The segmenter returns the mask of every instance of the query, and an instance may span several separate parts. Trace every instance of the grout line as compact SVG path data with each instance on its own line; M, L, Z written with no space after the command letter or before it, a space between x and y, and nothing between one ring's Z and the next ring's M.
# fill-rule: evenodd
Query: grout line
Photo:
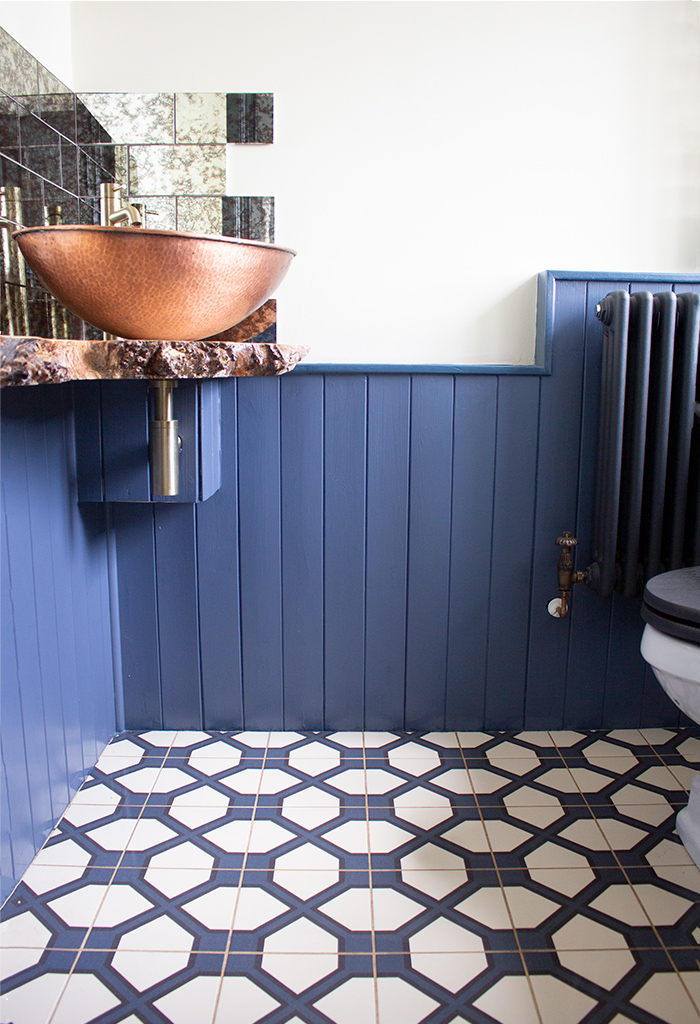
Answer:
M598 946L584 947L574 946L559 947L565 952L589 952L629 950L633 952L659 952L662 947L658 945L640 945ZM155 945L141 949L129 947L128 952L183 952L181 950ZM205 950L199 949L188 951L195 956L225 956L223 945L221 949ZM553 953L552 947L543 945L539 946L526 946L523 953ZM496 946L484 951L496 955L514 955L515 951L506 945L502 948ZM347 951L337 954L341 957L367 958L371 955L367 950L351 951ZM235 955L260 956L260 949L252 947L237 951ZM77 946L50 946L50 952L77 952ZM697 951L697 946L679 945L666 947L674 951ZM88 952L115 952L114 946L92 946ZM306 950L303 955L328 957L330 953L320 950ZM398 956L397 951L376 951L377 958ZM18 945L2 947L5 949L45 949L45 947ZM274 952L274 956L300 955L298 950ZM429 952L436 954L456 951L453 949L436 949ZM474 952L473 948L456 952Z
M367 764L365 740L365 734L363 730L362 738L364 789L367 844L368 881L370 905L371 952L372 958L373 985L375 1016L376 1024L380 1024L379 1019L378 986L376 941L374 917L374 907L372 877L372 860L370 848L370 818L369 797L367 779Z
M605 834L585 794L576 783L582 798L602 836L609 850L612 854L627 883L630 887L644 915L647 919L659 943L660 948L664 951L673 969L696 1012L700 1015L700 1009L674 962L667 947L656 926L650 917L630 880L626 866L622 864L616 850L612 846Z
M503 883L493 849L477 794L472 783L470 772L459 737L457 738L472 792L481 823L483 828L496 875L498 879L501 895L505 905L520 958L539 1024L544 1024L525 957L513 919L511 909L505 895ZM492 948L489 952L493 952Z
M632 886L632 890L652 933L658 941L658 945L626 945L625 948L633 952L657 951L662 949L666 954L673 972L677 975L694 1008L699 1012L697 1003L684 981L682 969L676 966L671 955L671 951L697 951L697 947L693 944L686 945L682 944L674 945L664 943L657 927L655 926L630 880L629 873L636 869L622 863L616 851L608 840L601 824L605 817L602 813L600 819L596 818L595 808L609 808L608 804L603 802L599 794L585 794L579 785L568 762L580 761L582 755L578 753L569 757L560 751L554 742L558 757L564 764L576 787L576 794L582 802L570 806L585 809L594 821L605 842L606 855L608 850L612 853L615 864L608 867L600 867L589 864L597 874L604 878L604 872L609 871L621 872L628 885ZM463 766L466 770L472 789L473 804L456 805L457 794L450 794L454 814L459 815L460 810L467 807L475 806L485 832L488 849L493 866L488 868L469 868L469 874L473 882L477 880L479 872L488 871L495 871L512 930L536 1011L538 1022L542 1024L542 1016L534 991L525 956L534 953L553 952L550 947L535 947L523 949L513 918L512 912L504 890L504 882L512 869L507 867L500 868L497 861L488 832L486 812L501 805L488 803L488 795L484 794L483 802L474 790L465 752L457 734L458 753L441 751L442 768ZM47 1024L55 1019L69 981L76 969L80 957L86 949L87 943L118 871L141 871L140 867L122 866L130 842L139 823L144 817L146 809L161 806L149 803L161 773L166 766L185 762L190 755L185 752L182 757L169 757L178 736L175 730L173 738L159 766L153 765L157 772L151 787L142 804L132 804L127 807L139 808L137 816L133 820L133 826L124 845L124 849L116 852L118 856L117 863L100 868L108 878L105 891L81 942L67 948L61 946L51 947L58 951L76 954L48 1017ZM241 868L227 868L218 870L231 872L235 870L240 873L231 919L231 923L225 943L225 947L220 950L204 951L207 956L216 955L222 956L223 961L213 1013L215 1019L219 1004L228 957L231 951L232 940L238 905L252 837L252 829L257 812L261 808L260 799L262 795L262 772L268 763L273 764L284 759L278 752L269 748L269 736L261 758L256 758L261 764L259 782L252 804L241 807L237 805L236 809L245 813L241 816L251 822ZM365 744L365 733L362 734L362 758L364 782L364 807L366 824L368 877L370 903L371 955L372 955L375 1019L379 1023L378 982L377 966L384 957L396 955L392 953L382 953L377 951L373 893L373 875L375 871L382 877L382 873L396 874L391 868L374 868L370 845L371 813L375 806L370 807L367 779L368 767L368 759L372 754ZM503 950L492 947L484 952L496 955L515 952L511 947ZM366 951L357 953L343 953L343 958L364 957L368 955ZM651 745L647 745L649 749L665 767L669 767ZM88 865L84 870L89 875L84 874L81 884L85 884L93 867ZM246 955L254 956L260 953L259 949L241 950ZM95 952L113 953L113 948L105 949L94 947ZM392 804L390 797L385 797L385 808L390 811ZM248 870L267 874L268 868L252 868ZM654 835L648 823L640 822L640 826ZM40 947L18 945L10 948L38 948ZM581 909L585 916L590 905L587 903ZM142 952L156 952L155 946ZM603 950L607 947L595 947L594 951ZM313 779L308 779L306 784L313 785ZM359 811L362 806L359 802L355 811ZM648 871L654 871L652 865L648 865ZM647 757L646 753L638 756L643 759ZM616 950L624 947L608 947ZM619 781L622 776L618 776L614 781ZM376 807L381 811L384 805ZM165 799L165 793L163 806L167 806ZM222 936L222 948L224 944L224 936ZM326 956L327 952L317 954ZM488 763L484 758L484 767ZM416 776L416 785L420 784ZM201 783L206 786L206 779ZM145 756L153 757L152 753ZM521 784L527 784L521 779Z
M262 783L262 775L265 768L269 747L270 736L268 731L267 742L261 765L258 785L250 819L250 828L241 866L229 931L224 952L221 973L212 1015L212 1024L216 1021L226 968L231 946L238 907L249 851L252 834Z
M93 916L91 924L87 928L85 934L68 973L48 1018L46 1024L51 1024L81 955L84 951L89 938L106 899L119 869L128 849L129 844L144 813L147 804L145 799L130 831L130 832L111 875L99 904ZM165 764L167 753L163 758L148 795L156 784ZM104 869L109 871L109 866Z

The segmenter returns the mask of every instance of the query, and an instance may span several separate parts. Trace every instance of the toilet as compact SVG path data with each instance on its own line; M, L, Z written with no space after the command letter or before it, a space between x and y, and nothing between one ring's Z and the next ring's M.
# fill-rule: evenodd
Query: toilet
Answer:
M700 724L700 566L666 572L649 580L645 588L642 615L647 624L642 637L641 652L669 697L693 721ZM686 849L696 864L700 867L700 775L696 775L692 781L688 806L677 814L676 823L678 832Z

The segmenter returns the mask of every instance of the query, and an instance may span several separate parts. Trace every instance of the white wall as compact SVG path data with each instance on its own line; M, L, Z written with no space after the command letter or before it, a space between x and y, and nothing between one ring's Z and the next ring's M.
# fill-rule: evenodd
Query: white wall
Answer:
M41 63L67 86L72 88L71 26L70 21L70 3L66 0L25 0L21 2L2 0L0 4L0 25Z
M300 252L279 294L281 341L311 345L313 362L526 363L533 361L535 276L542 268L654 272L700 270L700 22L697 4L656 2L226 2L72 2L74 86L78 91L272 91L275 95L275 144L271 147L237 147L230 153L229 192L276 196L276 238ZM105 29L111 26L124 45L104 45Z

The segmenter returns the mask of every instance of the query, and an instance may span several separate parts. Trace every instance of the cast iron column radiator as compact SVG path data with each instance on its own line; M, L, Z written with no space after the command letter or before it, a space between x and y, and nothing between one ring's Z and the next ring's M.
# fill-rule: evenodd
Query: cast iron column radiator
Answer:
M628 598L640 593L647 580L658 573L700 563L700 382L698 378L698 354L700 331L700 295L617 291L608 294L595 311L604 331L597 481L593 528L593 561L584 573L568 574L583 579L600 596L611 596L615 589ZM571 562L571 545L577 542L566 534L558 539L566 568ZM560 593L564 615L570 590L560 571Z

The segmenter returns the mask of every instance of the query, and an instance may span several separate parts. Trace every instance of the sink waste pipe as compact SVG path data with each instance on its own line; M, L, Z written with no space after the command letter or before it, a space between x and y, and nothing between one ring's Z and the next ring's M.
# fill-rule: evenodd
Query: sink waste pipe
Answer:
M149 453L152 497L175 496L179 493L179 454L181 447L181 439L178 434L178 420L173 418L173 389L178 386L176 380L151 381L150 386L153 396L153 417L150 422L149 437Z

